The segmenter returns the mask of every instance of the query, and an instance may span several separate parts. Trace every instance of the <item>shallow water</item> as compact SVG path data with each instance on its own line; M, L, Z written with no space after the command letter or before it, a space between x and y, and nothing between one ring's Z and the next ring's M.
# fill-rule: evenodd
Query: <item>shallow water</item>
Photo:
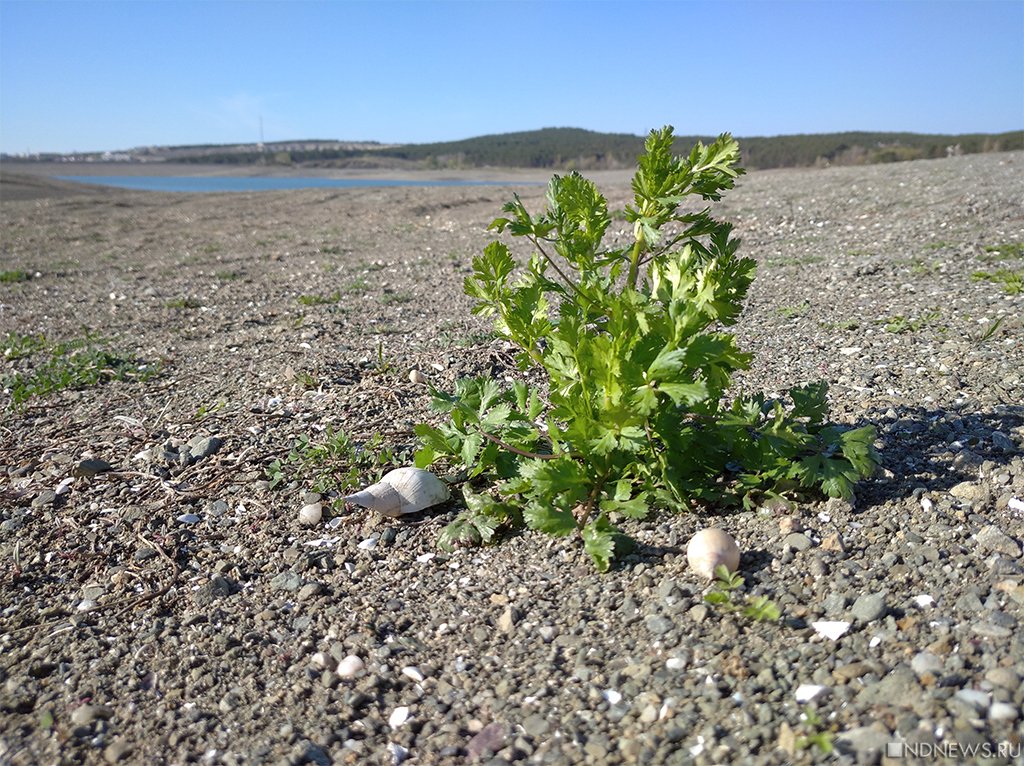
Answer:
M415 180L407 179L338 179L314 177L241 177L219 176L115 176L69 175L57 177L62 180L136 190L172 192L237 192L274 191L319 188L402 187L440 187L536 185L537 182L527 181L458 180L448 179Z

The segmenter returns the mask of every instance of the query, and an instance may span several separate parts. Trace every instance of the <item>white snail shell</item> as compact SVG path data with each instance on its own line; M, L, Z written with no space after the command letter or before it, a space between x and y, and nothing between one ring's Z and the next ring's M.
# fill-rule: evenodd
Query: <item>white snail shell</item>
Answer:
M410 371L409 375L409 379L412 383L417 384L425 384L427 381L427 376L418 369L415 368Z
M353 503L373 510L385 516L396 517L405 514L415 513L448 500L450 496L448 486L429 471L407 467L396 469L388 473L377 483L344 498L346 502Z
M702 576L710 579L715 577L714 570L720 565L724 565L731 572L735 572L739 568L740 554L739 547L733 538L721 529L712 527L701 530L692 537L687 547L687 560L691 568Z
M365 665L363 661L360 657L353 655L348 655L337 663L336 674L342 678L351 678L364 669Z
M313 526L319 523L322 518L322 505L319 503L312 503L303 506L299 512L299 520L301 524L308 526Z

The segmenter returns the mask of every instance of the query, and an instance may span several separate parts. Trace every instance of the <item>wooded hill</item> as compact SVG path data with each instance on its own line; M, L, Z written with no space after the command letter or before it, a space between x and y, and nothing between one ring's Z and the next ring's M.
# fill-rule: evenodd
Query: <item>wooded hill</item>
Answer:
M540 130L483 136L458 141L423 144L387 145L365 145L358 147L330 147L321 142L305 150L302 142L289 142L289 150L242 151L202 152L193 162L274 162L290 164L371 167L408 165L428 168L513 167L556 169L608 169L632 167L643 148L644 137L634 135L602 133L575 128L545 128ZM1024 149L1024 130L997 134L970 134L954 135L866 132L739 138L745 166L752 169L872 163L943 157L948 155ZM709 142L714 136L677 136L676 145L678 152L685 153L698 140ZM193 159L179 149L176 161Z
M325 140L286 141L259 145L252 144L152 147L119 154L119 159L202 163L303 165L308 166L364 168L429 168L516 167L561 170L578 169L582 170L631 168L643 149L644 137L628 134L601 133L575 128L546 128L539 130L482 136L458 141L423 144L387 144ZM857 132L739 138L744 166L750 169L862 164L942 157L949 155L1024 149L1024 130L995 134L970 134L952 135L907 133ZM710 142L714 136L677 136L677 152L686 154L696 141ZM108 158L99 156L78 158L96 161ZM60 159L59 155L34 159ZM4 162L20 159L4 156Z

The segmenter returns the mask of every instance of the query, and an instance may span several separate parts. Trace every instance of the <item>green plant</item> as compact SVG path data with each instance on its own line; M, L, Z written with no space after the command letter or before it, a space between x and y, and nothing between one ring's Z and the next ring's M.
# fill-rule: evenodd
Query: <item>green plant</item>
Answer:
M369 282L365 279L360 277L351 282L346 289L347 292L355 294L361 294L367 292L370 288Z
M340 292L336 291L330 295L310 294L305 294L299 295L297 299L299 304L305 306L311 306L335 303L340 300L341 296Z
M834 751L833 732L822 729L823 722L814 709L807 707L800 716L808 733L800 735L795 741L795 747L800 750L815 748L823 755L829 755Z
M2 387L16 407L32 397L45 395L63 390L83 388L114 380L147 380L159 372L159 365L143 364L136 360L130 360L107 348L100 337L89 334L82 338L53 344L42 335L27 336L11 333L4 338L5 357L11 362L19 361L18 368L2 377Z
M1014 271L1010 269L1003 268L992 272L978 271L973 273L971 279L977 281L988 281L1002 283L1005 294L1010 295L1018 295L1024 292L1024 271Z
M197 299L189 297L180 297L167 301L165 305L167 308L176 309L196 309L201 308L202 302Z
M1024 258L1024 242L1014 242L997 245L987 246L983 249L990 260L997 259L1011 260Z
M897 315L890 318L877 319L878 323L884 324L884 329L888 332L898 334L902 334L910 332L916 332L932 324L941 316L939 310L935 310L926 313L918 317L909 318L902 315Z
M414 296L406 292L386 292L380 296L380 305L399 305L414 301Z
M799 305L784 306L777 309L778 314L784 318L789 319L801 317L805 315L809 311L811 307L809 302L805 301Z
M22 269L14 269L12 270L8 270L0 271L0 283L13 283L27 281L32 278L32 273Z
M731 572L723 564L715 568L715 583L712 590L704 596L704 600L709 604L729 610L740 610L743 616L756 621L777 621L781 615L779 607L766 596L746 596L743 605L735 603L732 594L742 588L746 580L736 572Z
M385 467L398 467L408 458L407 454L384 446L382 435L376 434L360 446L344 432L328 429L320 441L315 442L306 434L296 438L287 456L273 460L265 468L271 490L291 480L309 481L314 491L323 492L334 490L343 491L356 487L368 474L375 482L383 475Z
M622 518L643 519L653 507L681 510L755 502L760 494L816 489L848 498L854 481L874 470L873 427L848 430L822 423L827 407L824 382L791 389L789 405L758 395L724 398L734 372L747 368L750 358L722 328L735 323L755 270L755 261L739 257L731 225L711 218L709 207L695 212L679 208L689 196L716 202L740 172L737 142L725 134L709 146L697 144L688 156L672 157L672 128L651 132L633 181L634 201L624 214L633 227L633 240L622 248L602 246L610 219L606 201L593 184L577 173L551 179L545 213L532 217L517 196L490 228L527 240L536 249L524 268L504 243L495 240L475 260L464 290L477 301L474 313L494 316L497 334L517 346L519 366L541 368L547 379L546 395L519 381L506 386L485 378L459 380L453 394L432 390L433 407L448 418L440 424L415 427L422 444L415 461L422 468L442 458L461 465L479 485L489 485L500 499L521 509L519 514L495 513L499 527L525 526L553 535L579 534L587 553L602 572L630 543L613 523ZM462 520L490 515L486 503Z

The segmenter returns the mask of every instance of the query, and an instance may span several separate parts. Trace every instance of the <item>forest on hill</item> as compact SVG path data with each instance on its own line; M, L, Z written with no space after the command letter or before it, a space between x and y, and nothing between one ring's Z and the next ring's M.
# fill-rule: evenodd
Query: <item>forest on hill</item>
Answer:
M539 130L482 136L458 141L422 144L329 146L322 142L290 142L288 146L265 147L264 151L205 151L190 157L179 150L177 161L245 163L272 161L277 163L343 167L410 166L453 169L488 166L587 170L631 167L643 148L643 136L603 133L574 128L545 128ZM745 166L752 169L877 163L943 157L948 155L1024 149L1024 130L997 134L963 134L959 135L859 132L739 138ZM677 136L676 147L680 153L687 152L696 141L710 142L715 136Z
M644 137L630 134L603 133L576 128L545 128L538 130L481 136L457 141L417 144L390 144L329 140L303 140L256 144L147 147L117 154L117 160L147 162L162 161L227 164L269 164L315 167L359 168L457 169L481 167L532 168L558 170L588 170L630 168L643 149ZM745 167L752 169L867 164L943 157L947 155L1019 150L1024 149L1024 129L998 134L922 134L902 132L853 132L738 138ZM696 141L711 142L715 136L676 136L677 152L687 153ZM110 161L110 153L74 157L86 161ZM67 160L59 155L31 157L35 160ZM4 155L3 162L28 159Z

